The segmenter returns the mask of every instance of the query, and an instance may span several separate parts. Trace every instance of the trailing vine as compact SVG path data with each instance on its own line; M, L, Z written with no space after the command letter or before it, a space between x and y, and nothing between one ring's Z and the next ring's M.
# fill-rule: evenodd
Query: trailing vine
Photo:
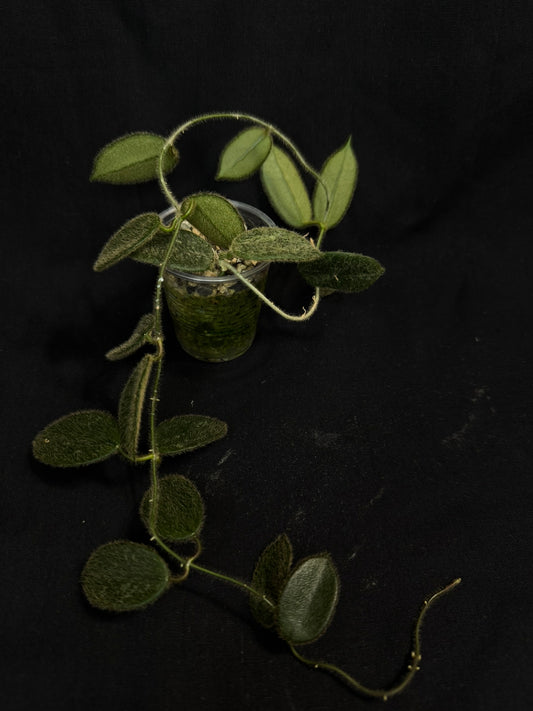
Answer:
M370 689L341 669L325 661L314 661L301 653L299 648L323 636L333 619L339 595L339 575L329 553L314 554L294 563L292 546L286 534L281 534L262 551L249 581L200 565L205 510L203 498L194 482L180 474L160 475L162 459L198 449L226 436L227 424L214 417L186 414L159 421L158 410L165 353L162 314L165 279L169 264L187 265L201 271L214 262L251 286L232 260L236 258L273 261L294 261L316 290L312 306L303 316L282 315L299 321L317 311L321 288L356 292L370 285L384 270L371 258L343 253L326 253L319 251L327 230L341 219L352 197L356 179L356 164L349 142L326 161L321 173L314 170L286 136L266 122L244 114L222 113L197 117L181 125L166 140L151 134L132 134L111 144L97 156L92 178L116 182L137 182L156 178L175 213L170 225L162 223L157 213L143 213L115 233L101 251L94 268L109 268L128 256L158 266L151 313L143 314L129 339L106 354L113 361L142 352L121 393L116 416L103 410L84 410L68 414L44 428L33 440L33 456L50 466L71 467L98 463L118 454L134 465L145 463L149 468L149 487L141 500L139 512L147 531L149 543L120 540L103 544L90 555L81 575L82 589L89 603L98 609L115 612L139 610L153 603L174 586L183 584L192 573L202 574L239 588L247 596L253 617L263 627L273 629L286 643L297 660L313 668L331 673L361 695L385 700L400 692L412 681L421 660L420 626L430 606L460 583L459 578L427 598L415 622L410 665L401 680L389 689ZM223 150L218 177L239 180L262 168L271 155L278 163L262 173L264 187L276 210L291 226L315 226L319 233L316 243L290 230L267 228L246 231L231 204L220 196L202 192L178 202L170 190L165 176L179 159L175 143L186 130L203 121L225 118L250 121L253 127L242 132ZM284 144L305 172L316 180L314 203L306 198L305 187L287 154L275 154L273 138ZM189 222L203 234L183 228ZM281 187L290 186L288 198Z

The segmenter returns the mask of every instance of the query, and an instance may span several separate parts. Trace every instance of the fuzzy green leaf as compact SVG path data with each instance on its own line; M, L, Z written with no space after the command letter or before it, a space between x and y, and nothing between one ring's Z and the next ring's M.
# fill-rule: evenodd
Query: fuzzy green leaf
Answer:
M159 217L157 213L143 213L131 219L116 232L112 236L104 246L95 262L93 267L95 271L102 271L114 265L134 252L147 242L154 238L157 234L161 225Z
M313 206L314 218L330 229L339 223L350 205L356 186L358 174L358 166L356 157L351 146L351 137L345 144L325 161L320 174L322 181L326 185L329 198L329 202L323 185L317 181L313 197Z
M157 507L154 530L159 537L167 541L180 541L189 540L200 532L203 524L205 512L203 498L194 483L181 475L170 475L159 479ZM153 533L150 529L150 508L152 497L152 489L150 488L143 497L140 508L141 517L149 532Z
M95 158L90 180L100 182L116 184L132 184L150 181L156 178L159 156L166 142L165 138L149 132L137 132L120 137L102 148ZM163 172L168 173L177 165L179 156L177 150L172 146L165 153L163 161Z
M273 207L287 224L293 227L301 228L312 221L312 209L307 190L295 164L290 156L280 148L274 145L271 149L268 156L261 166L261 178L264 189Z
M324 634L333 617L339 594L339 581L337 571L330 558L326 553L318 556L309 557L298 564L291 574L281 593L279 601L277 625L280 636L293 645L305 644L314 641Z
M340 252L326 252L318 259L299 266L299 271L307 282L313 286L348 293L360 292L368 288L384 273L385 269L377 260L361 254Z
M164 560L154 549L144 545L128 541L116 541L105 544L94 551L88 560L82 572L81 582L84 593L89 603L98 609L117 612L129 611L143 608L157 600L168 587L170 572Z
M213 249L207 241L200 236L189 230L180 230L177 237L167 266L172 269L195 273L201 273L209 269L214 259ZM160 234L129 256L135 261L160 266L165 257L171 234Z
M153 362L153 357L147 353L136 366L123 389L120 397L118 411L118 422L120 435L121 449L126 456L132 459L136 458L146 391L149 383Z
M262 551L254 570L252 580L252 587L259 592L264 594L269 601L277 605L281 591L289 574L292 563L292 546L286 534L281 534ZM270 629L275 623L275 610L266 602L255 595L249 595L249 602L253 617L263 626Z
M135 352L145 344L151 342L150 334L154 324L154 317L151 312L142 316L131 335L126 341L110 350L106 354L106 358L112 361L119 360L127 357Z
M225 198L215 193L199 193L189 197L183 201L182 209L184 213L193 208L187 216L187 220L199 230L211 243L224 249L228 248L234 238L246 229L244 220L235 207Z
M163 455L173 455L185 453L207 445L227 435L227 426L225 422L213 417L198 415L180 415L159 423L156 430L156 440L159 453Z
M118 452L120 439L117 422L111 413L98 410L85 410L66 415L50 424L37 435L33 442L33 453L36 459L45 464L57 467L73 467L90 464L104 460Z
M246 129L241 132L226 145L221 154L216 180L242 180L253 174L261 165L266 158L272 146L272 142L270 134L266 128L254 126Z
M229 250L231 255L246 260L284 262L299 262L315 260L320 256L320 251L308 240L298 233L278 227L257 227L242 233L232 243Z

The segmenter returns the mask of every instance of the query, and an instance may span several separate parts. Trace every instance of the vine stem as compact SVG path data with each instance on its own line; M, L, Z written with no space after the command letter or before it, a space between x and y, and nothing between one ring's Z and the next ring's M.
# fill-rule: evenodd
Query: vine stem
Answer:
M221 265L230 271L255 294L276 313L287 320L300 322L309 319L315 312L318 307L320 300L320 289L316 286L309 309L304 311L303 315L295 315L285 312L267 297L252 283L243 276L243 274L236 269L228 262L222 260Z
M157 405L159 401L159 390L164 358L164 350L161 320L162 316L162 292L164 280L164 274L178 235L180 227L188 212L177 215L173 225L173 232L163 260L159 267L153 303L153 313L154 317L153 336L157 351L152 357L155 364L155 372L153 376L151 390L149 418L150 444L150 453L151 457L150 464L151 480L150 501L148 523L150 534L165 550L169 550L156 535L155 528L158 499L159 495L158 478L158 471L161 458L157 446L156 428L157 418Z
M388 689L376 689L370 688L357 681L350 675L335 665L322 661L315 661L301 655L292 644L288 644L294 656L301 662L315 669L320 669L328 672L338 677L356 692L366 697L377 698L385 701L403 691L412 680L416 673L420 669L421 653L421 641L420 634L423 621L430 607L439 599L461 583L461 578L457 578L448 585L435 593L424 602L415 623L413 635L413 648L411 652L411 661L403 677L399 682Z
M159 156L158 167L158 178L161 189L171 205L175 207L178 213L180 209L180 204L171 191L166 180L163 169L163 160L167 150L176 142L178 138L190 128L198 124L214 120L222 120L229 119L250 122L266 129L280 140L292 153L300 163L305 171L307 172L323 186L328 197L328 190L319 174L307 161L292 141L273 125L255 116L246 113L236 112L214 112L196 116L177 127L168 137Z
M190 567L201 573L211 576L240 588L252 595L262 600L272 608L275 608L274 603L267 598L264 593L257 590L250 585L236 578L199 565L191 562Z
M273 608L274 604L265 595L246 583L230 576L209 569L194 563L201 551L200 541L196 539L197 549L193 556L185 557L178 554L159 537L155 529L159 491L158 473L161 456L157 447L156 427L157 421L157 404L159 400L159 389L165 352L164 350L161 320L162 302L162 292L164 281L164 274L172 252L181 225L190 213L186 210L175 218L173 225L173 232L163 260L159 268L153 303L154 322L153 335L157 351L152 357L155 364L155 371L152 381L149 417L150 443L150 454L138 459L141 461L150 460L151 481L149 515L148 526L151 538L155 542L170 556L176 560L184 570L183 575L176 577L175 582L180 582L188 576L190 568L232 584L261 599Z

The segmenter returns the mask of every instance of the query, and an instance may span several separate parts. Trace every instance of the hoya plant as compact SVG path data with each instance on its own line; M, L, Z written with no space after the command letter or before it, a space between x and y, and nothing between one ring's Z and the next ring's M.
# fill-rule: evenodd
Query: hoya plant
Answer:
M414 625L410 663L398 682L388 689L369 688L335 665L303 655L301 648L323 636L332 621L339 596L339 574L329 553L313 554L296 561L287 534L281 534L264 548L248 580L201 564L202 532L206 520L203 497L194 482L178 472L161 476L161 461L211 444L227 434L227 423L206 415L181 414L161 421L157 416L165 351L162 321L163 284L169 263L205 270L207 264L240 274L234 256L247 260L286 260L298 262L303 274L316 288L315 308L321 288L354 291L368 285L382 270L369 258L341 253L321 253L319 249L327 229L338 221L346 209L355 186L356 165L349 141L327 161L321 173L314 173L287 138L257 118L223 150L218 175L231 179L241 178L260 168L267 193L286 221L295 226L317 225L319 234L315 243L292 231L279 228L244 231L231 204L219 196L201 193L176 202L166 183L165 175L178 161L174 143L180 134L206 117L191 120L166 139L148 134L134 134L112 144L97 157L92 177L113 182L133 182L157 177L175 212L171 227L163 224L156 212L139 215L113 236L102 251L95 265L103 269L128 256L157 264L157 271L151 312L141 316L129 339L106 353L109 361L135 357L136 361L121 392L116 413L100 410L83 410L63 416L46 427L33 439L33 456L46 465L65 468L87 466L118 456L134 465L146 464L149 471L147 490L139 504L139 514L146 530L146 541L116 540L102 544L90 556L82 571L81 584L89 605L112 614L141 610L186 581L194 572L240 588L247 597L255 622L276 632L300 662L333 674L361 695L385 700L402 691L417 673L421 657L420 628L429 607L461 581L457 579L425 600ZM317 180L312 206L290 156L273 142L276 137ZM197 230L181 229L185 220Z
M316 311L322 294L336 291L350 293L364 291L385 272L381 264L371 257L356 253L322 250L327 231L339 224L349 207L357 184L358 165L350 138L326 159L320 172L312 168L291 140L272 125L256 117L237 113L212 113L192 118L175 129L167 138L150 133L138 132L122 136L104 147L95 158L90 180L114 184L129 184L157 180L174 216L166 224L157 212L146 212L132 218L113 235L103 248L94 265L97 271L107 269L125 258L160 266L168 250L167 267L193 273L231 273L280 315L289 320L306 320ZM200 192L177 199L169 186L167 176L179 163L177 143L186 131L199 124L219 119L232 119L250 124L227 143L220 156L216 180L241 181L259 172L263 188L274 210L290 229L275 226L247 229L242 216L234 205L222 195L210 192ZM289 314L280 309L247 279L242 266L259 262L291 262L297 264L301 275L314 290L311 307L298 315ZM314 183L311 195L301 173Z

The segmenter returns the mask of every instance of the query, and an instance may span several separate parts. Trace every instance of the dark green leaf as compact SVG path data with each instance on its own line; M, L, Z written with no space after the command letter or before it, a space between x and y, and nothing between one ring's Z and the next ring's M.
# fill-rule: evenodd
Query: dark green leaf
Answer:
M296 645L305 644L315 640L324 634L332 619L338 599L339 589L338 575L336 569L328 555L324 554L317 556L309 557L298 564L291 574L284 587L279 599L278 618L278 630L281 637L290 643Z
M266 128L254 126L246 129L241 132L226 145L221 154L216 180L241 180L248 177L258 170L270 151L272 143L270 135Z
M361 292L369 287L386 271L379 262L372 258L361 254L340 252L325 252L319 259L300 265L299 270L303 277L310 285L347 293Z
M180 230L176 239L168 264L169 268L187 272L200 273L210 268L214 259L213 249L205 239L189 230ZM135 260L144 263L160 266L164 260L171 236L170 234L160 234L129 256Z
M119 434L117 422L111 413L98 410L85 410L66 415L50 424L36 436L33 442L33 453L36 459L51 466L60 467L72 467L90 464L104 460L117 453L119 446Z
M282 534L269 544L261 554L253 572L252 583L253 588L264 595L272 604L277 605L281 591L289 574L292 563L292 547L286 534ZM263 627L270 628L275 624L275 609L265 601L255 595L249 595L249 603L253 616Z
M301 228L312 221L312 214L311 203L305 186L296 166L290 156L280 148L273 145L266 159L261 166L261 178L264 189L273 207L287 224L293 227Z
M339 223L350 205L357 182L358 166L356 158L351 145L350 137L347 142L327 159L322 167L321 178L327 188L329 200L323 185L317 181L313 198L313 204L314 218L330 229Z
M181 415L162 422L156 428L156 440L159 453L163 455L175 455L191 451L204 446L225 436L227 432L227 427L226 423L216 418L199 415Z
M132 184L150 181L156 178L159 157L166 142L165 138L152 133L144 132L138 132L123 136L106 145L95 158L90 180L115 184ZM178 161L178 151L172 146L165 153L163 161L163 173L170 172L176 165Z
M155 518L154 531L150 530L150 508L152 501L152 488L147 491L142 500L140 510L141 517L150 533L154 532L162 539L169 541L182 541L190 539L200 532L204 519L204 503L199 491L192 481L180 475L170 475L159 479L157 506Z
M133 218L124 225L116 233L115 232L102 249L93 267L95 271L102 271L114 265L134 252L147 242L156 236L161 226L161 222L157 213L143 213Z
M135 352L145 344L151 341L150 334L154 324L154 315L150 313L142 316L130 337L126 341L107 352L106 356L110 361L119 360L127 357Z
M122 391L119 402L118 415L121 449L126 456L132 459L137 455L137 451L145 397L150 378L153 362L153 358L150 354L146 354L134 369Z
M320 253L318 249L308 240L300 234L278 227L257 227L244 232L234 239L230 247L230 254L245 260L288 262L298 262L316 260Z
M198 193L184 200L182 207L184 214L192 207L192 211L187 215L187 220L199 230L211 243L224 249L228 248L234 238L246 229L244 220L235 207L225 198L215 193Z
M84 593L89 603L98 609L119 612L141 609L152 603L161 596L168 586L170 573L165 562L155 550L147 546L129 541L117 541L103 545L93 552L82 571L81 582Z

